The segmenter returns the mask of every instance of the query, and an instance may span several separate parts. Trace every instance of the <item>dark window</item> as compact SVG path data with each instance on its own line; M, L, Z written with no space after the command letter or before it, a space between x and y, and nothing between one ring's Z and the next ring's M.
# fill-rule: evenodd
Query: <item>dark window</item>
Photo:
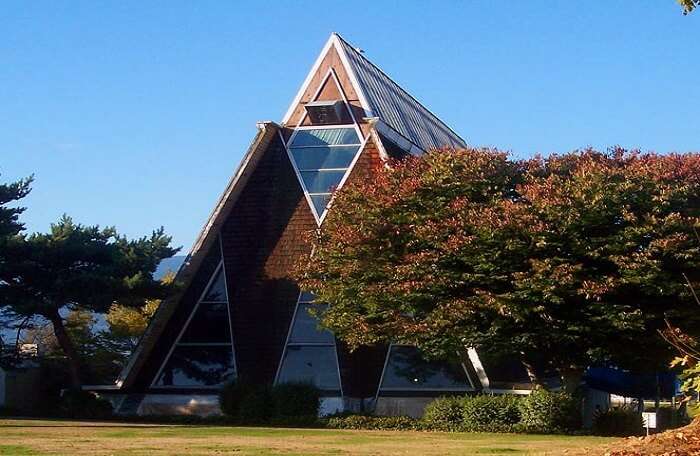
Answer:
M227 303L217 303L201 302L181 338L179 343L230 343L231 339L230 334L230 328Z
M208 387L219 386L233 377L235 373L233 355L231 346L180 346L176 347L157 380L156 386L193 387Z
M278 383L299 382L307 382L312 384L323 390L340 391L340 385L335 347L331 346L290 345L286 349L279 376Z
M217 302L227 302L226 293L225 280L223 272L223 268L221 268L214 279L206 293L202 301Z
M229 313L225 283L223 261L214 273L214 277L202 300L195 306L193 313L176 342L173 350L164 364L153 385L155 387L187 387L191 388L219 386L236 375L232 336L230 329Z
M381 385L381 390L465 390L471 388L464 369L461 365L435 361L428 361L422 357L418 349L410 346L392 345Z
M279 383L294 382L309 382L323 390L341 393L340 381L336 351L335 338L331 332L320 327L316 313L321 313L328 308L326 304L315 303L315 296L308 292L302 292L300 295L281 364L277 381Z

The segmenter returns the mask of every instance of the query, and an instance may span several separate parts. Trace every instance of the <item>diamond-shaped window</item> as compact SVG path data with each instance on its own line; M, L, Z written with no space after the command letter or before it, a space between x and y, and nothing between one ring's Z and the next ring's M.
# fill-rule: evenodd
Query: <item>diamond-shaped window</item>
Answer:
M312 202L312 207L318 219L322 217L326 209L332 193L338 186L347 172L361 145L360 139L355 129L351 127L343 128L318 128L298 130L289 145L290 154L295 167L301 177L302 185Z

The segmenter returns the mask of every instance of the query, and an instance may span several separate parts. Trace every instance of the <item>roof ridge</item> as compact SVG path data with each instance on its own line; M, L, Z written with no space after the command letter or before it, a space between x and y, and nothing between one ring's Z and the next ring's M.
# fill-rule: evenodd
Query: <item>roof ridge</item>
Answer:
M385 77L403 93L404 93L428 113L435 120L441 124L465 144L467 142L453 129L428 108L424 104L405 89L392 78L388 74L357 50L358 49L341 36L338 32L332 32L332 35L334 35L344 44L357 56L361 58Z

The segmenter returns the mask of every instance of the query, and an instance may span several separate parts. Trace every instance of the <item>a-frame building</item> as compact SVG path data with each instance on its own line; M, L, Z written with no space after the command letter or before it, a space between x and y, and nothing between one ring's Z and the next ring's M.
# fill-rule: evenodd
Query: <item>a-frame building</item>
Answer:
M381 413L417 413L428 399L447 392L469 392L490 388L477 354L470 350L470 363L454 366L425 362L413 346L367 346L351 353L328 332L319 330L307 309L319 305L289 277L294 262L311 256L307 233L317 228L332 207L332 193L350 179L365 179L389 159L445 146L464 147L464 140L336 33L330 36L280 124L262 121L252 143L176 277L186 286L180 295L163 303L117 382L118 410L125 413L215 413L217 390L224 382L239 378L265 383L304 381L315 383L324 393L323 411L376 410Z

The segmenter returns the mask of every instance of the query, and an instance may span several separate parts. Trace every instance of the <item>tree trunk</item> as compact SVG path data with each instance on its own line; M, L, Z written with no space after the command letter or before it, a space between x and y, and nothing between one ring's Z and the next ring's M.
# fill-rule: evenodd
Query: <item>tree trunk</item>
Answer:
M77 390L81 388L82 384L80 376L80 359L73 343L66 331L63 321L57 311L56 313L49 318L53 326L54 332L59 345L67 358L70 378L72 388Z
M563 388L565 392L574 395L580 387L583 376L583 370L578 368L567 368L560 371L562 383Z

